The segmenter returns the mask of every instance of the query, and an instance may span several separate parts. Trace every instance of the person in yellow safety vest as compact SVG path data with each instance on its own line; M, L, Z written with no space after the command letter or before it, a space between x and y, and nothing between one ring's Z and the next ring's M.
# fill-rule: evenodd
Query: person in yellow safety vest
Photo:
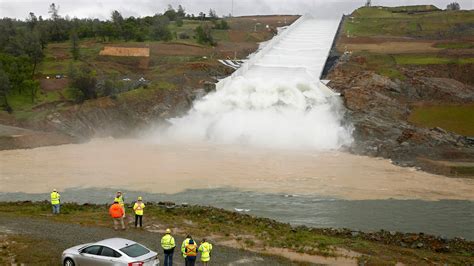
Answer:
M53 214L59 214L60 212L60 194L56 191L58 190L54 189L53 190L50 196L51 198L52 210Z
M173 236L171 236L171 231L170 229L166 229L165 235L162 237L161 241L161 245L164 251L164 266L172 266L173 264L173 255L175 246L175 240Z
M142 197L138 197L137 202L134 203L133 209L135 212L135 228L137 228L138 220L139 222L140 228L144 228L142 226L142 221L145 205L142 201Z
M125 200L121 191L117 191L116 196L114 199L114 203L116 201L122 206L124 213L123 217L125 217L125 213L124 200Z
M186 266L194 266L196 261L197 253L197 246L194 241L193 239L190 239L188 244L185 247L185 252L186 256L185 263Z
M198 251L201 252L201 260L203 264L204 265L208 265L209 260L210 262L210 257L212 249L212 244L208 243L206 239L204 238L202 241L201 245L199 246Z
M182 243L181 248L181 252L184 259L186 259L185 248L187 244L188 244L190 239L192 239L191 235L188 234L186 237L186 238Z

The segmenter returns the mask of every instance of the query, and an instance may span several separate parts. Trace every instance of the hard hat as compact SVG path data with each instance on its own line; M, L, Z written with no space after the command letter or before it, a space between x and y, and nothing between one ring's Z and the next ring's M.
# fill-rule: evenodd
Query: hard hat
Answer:
M139 195L138 200L142 200L142 197L140 196Z
M170 234L171 232L172 231L168 228L168 230L167 228L165 232L167 233L165 234Z
M57 190L55 189L53 189L53 192L57 192Z

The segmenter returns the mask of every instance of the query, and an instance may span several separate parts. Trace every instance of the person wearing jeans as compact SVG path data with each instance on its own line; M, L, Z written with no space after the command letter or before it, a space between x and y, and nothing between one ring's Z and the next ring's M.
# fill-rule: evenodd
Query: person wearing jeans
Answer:
M190 239L188 243L185 247L185 252L186 256L185 263L186 266L194 266L196 261L197 255L197 245L194 241L193 239Z
M171 236L171 231L170 229L166 229L165 235L162 237L161 241L161 245L164 251L164 266L172 266L173 264L173 255L175 246L175 240L173 236Z
M145 205L142 201L142 197L138 197L137 202L134 204L133 209L135 213L135 229L139 225L141 229L142 227L143 211L144 211Z
M53 214L59 214L60 212L60 194L56 191L58 190L54 189L53 190L50 196L51 196L51 198L52 210Z

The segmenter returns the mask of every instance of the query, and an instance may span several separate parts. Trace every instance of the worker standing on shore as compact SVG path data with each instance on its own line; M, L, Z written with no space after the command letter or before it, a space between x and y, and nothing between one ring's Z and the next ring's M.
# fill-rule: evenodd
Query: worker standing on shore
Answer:
M193 239L190 239L188 243L185 247L185 255L186 253L185 264L187 266L194 266L196 261L197 253L197 245L194 241Z
M181 252L184 259L186 260L186 256L185 249L186 245L189 244L189 240L192 239L191 235L188 234L186 237L186 238L182 243L181 248Z
M114 199L114 203L116 201L118 201L123 210L123 216L125 219L125 213L124 200L125 200L121 191L117 191L116 196Z
M145 205L142 201L142 197L138 197L137 202L134 203L133 209L135 213L135 228L137 228L138 222L139 220L139 224L140 228L144 228L142 226L142 221Z
M123 230L127 229L125 228L124 219L124 213L123 208L120 204L118 200L115 200L114 202L109 209L109 213L113 220L114 226L114 230L118 230L119 223L121 225L121 229Z
M210 257L212 249L212 244L208 243L206 239L204 238L201 243L201 244L198 249L199 252L201 252L201 260L203 264L203 265L207 266L210 260Z
M168 227L168 229L166 229L165 234L162 238L161 241L161 245L164 251L164 266L172 266L173 264L173 255L175 246L175 240L173 236L171 235L171 231Z
M52 211L53 214L59 214L60 212L60 195L55 188L53 190L50 196L51 197Z

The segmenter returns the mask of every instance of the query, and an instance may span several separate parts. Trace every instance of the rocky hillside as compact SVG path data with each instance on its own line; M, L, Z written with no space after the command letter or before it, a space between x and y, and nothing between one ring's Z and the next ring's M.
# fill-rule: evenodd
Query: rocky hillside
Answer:
M355 126L354 136L356 141L351 150L355 153L388 158L401 165L422 167L426 171L456 176L474 176L474 80L474 51L472 29L467 26L474 24L474 11L429 11L404 13L387 8L360 8L345 18L333 52L340 57L325 78L331 80L329 86L341 93L348 110L348 118ZM415 31L410 25L418 25Z

